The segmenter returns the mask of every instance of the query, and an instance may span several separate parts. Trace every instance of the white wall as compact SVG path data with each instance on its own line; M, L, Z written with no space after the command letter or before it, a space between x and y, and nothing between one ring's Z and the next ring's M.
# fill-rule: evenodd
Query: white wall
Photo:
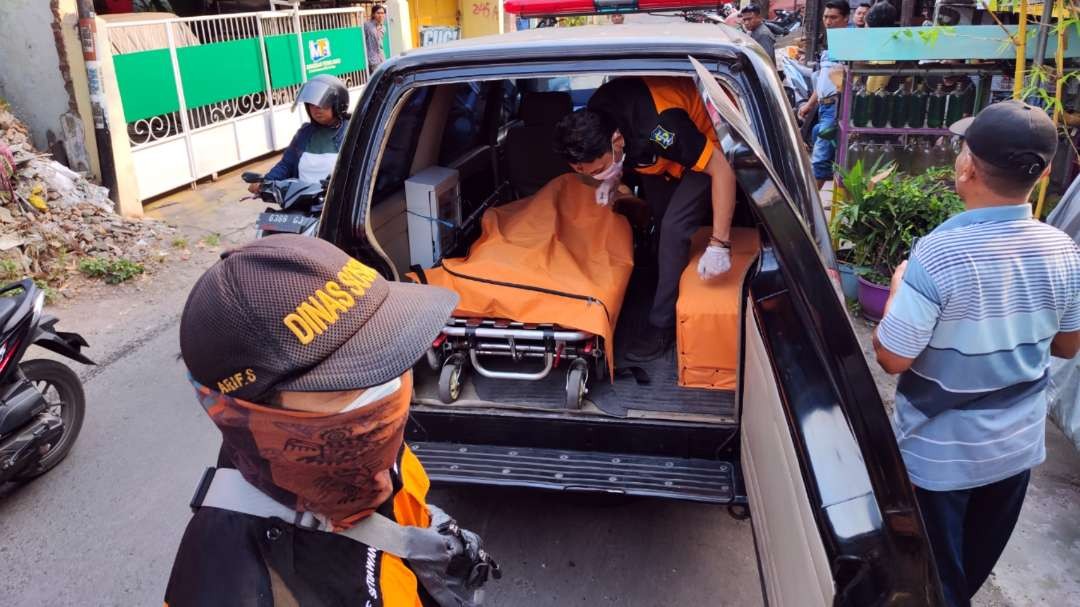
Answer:
M18 118L29 126L34 144L38 149L45 150L48 146L47 132L51 131L55 140L61 139L60 116L69 111L69 97L59 67L59 57L52 28L53 18L50 0L0 0L0 90Z

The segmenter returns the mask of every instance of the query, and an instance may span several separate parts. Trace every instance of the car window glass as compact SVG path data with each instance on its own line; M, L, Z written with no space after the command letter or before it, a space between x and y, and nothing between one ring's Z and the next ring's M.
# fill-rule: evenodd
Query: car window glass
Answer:
M484 125L486 99L480 82L470 82L453 85L453 94L446 125L443 134L439 157L441 165L448 166L463 155L486 141Z
M424 87L413 92L398 115L389 134L389 138L376 177L373 202L377 204L389 194L401 188L409 173L431 96L431 87Z

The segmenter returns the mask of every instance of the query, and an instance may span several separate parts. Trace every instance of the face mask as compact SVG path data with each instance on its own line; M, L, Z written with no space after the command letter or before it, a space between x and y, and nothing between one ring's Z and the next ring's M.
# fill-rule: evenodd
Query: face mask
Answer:
M412 390L411 372L402 377L366 390L337 414L312 413L267 407L223 395L193 381L200 402L222 434L224 451L246 480L264 493L297 512L312 512L326 517L336 526L346 526L368 515L392 497L393 489L390 473L402 445Z
M613 144L612 149L612 164L603 171L592 176L596 180L601 182L596 191L596 202L601 205L605 206L610 203L611 196L620 183L623 172L623 164L625 157L625 151L621 157L617 157Z

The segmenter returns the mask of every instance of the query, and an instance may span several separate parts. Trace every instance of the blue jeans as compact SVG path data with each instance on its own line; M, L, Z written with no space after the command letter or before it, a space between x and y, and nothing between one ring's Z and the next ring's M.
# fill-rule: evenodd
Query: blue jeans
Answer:
M944 491L930 491L915 487L916 495L935 559L945 598L945 604L951 607L969 607L971 599L989 576L1008 541L1018 519L1030 476L1029 470L995 483L966 490Z
M815 178L819 180L831 180L833 176L833 167L836 150L835 136L830 140L819 138L819 133L827 128L836 128L838 103L818 106L818 120L811 131L813 144L811 156L812 170Z

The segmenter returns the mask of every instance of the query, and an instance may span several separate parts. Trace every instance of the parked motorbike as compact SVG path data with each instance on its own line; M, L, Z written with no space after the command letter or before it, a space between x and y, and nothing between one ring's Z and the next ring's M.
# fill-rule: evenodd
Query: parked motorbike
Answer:
M778 39L779 38L787 35L801 26L801 14L797 11L793 11L780 9L775 11L775 18L765 21L766 25Z
M95 364L80 352L88 344L80 334L56 331L57 318L43 313L44 294L30 279L0 288L0 483L37 477L56 466L70 451L81 429L85 411L85 398L82 384L74 371L59 361L43 359L21 361L29 346L34 344L84 364Z
M263 174L252 172L244 172L241 177L245 183L260 183L258 198L277 207L269 207L257 218L256 239L274 233L291 233L312 236L316 234L327 188L328 180L321 182L307 182L296 179L276 180L263 180Z

